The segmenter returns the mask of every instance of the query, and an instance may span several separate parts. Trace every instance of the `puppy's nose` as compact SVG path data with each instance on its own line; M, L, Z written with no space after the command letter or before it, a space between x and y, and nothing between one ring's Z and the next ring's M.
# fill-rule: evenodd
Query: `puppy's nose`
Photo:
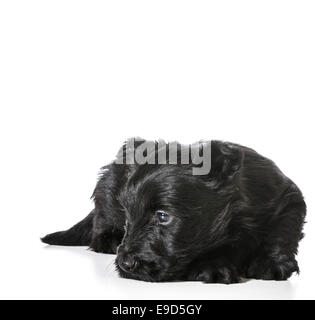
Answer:
M137 263L134 256L129 254L125 255L124 255L118 259L118 263L121 269L122 269L127 272L130 272L134 270L136 266Z

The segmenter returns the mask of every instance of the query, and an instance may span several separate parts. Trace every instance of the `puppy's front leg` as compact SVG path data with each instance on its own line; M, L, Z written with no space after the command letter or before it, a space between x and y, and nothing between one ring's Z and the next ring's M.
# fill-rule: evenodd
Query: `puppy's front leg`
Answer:
M190 265L187 275L187 281L201 281L207 283L220 283L227 284L236 283L240 282L240 276L236 266L229 261L225 259L216 258L214 259L203 259L196 261Z
M123 234L117 231L116 232L110 231L104 231L104 232L100 234L94 235L93 236L90 246L91 249L96 252L103 253L115 254L118 246L119 246L122 240L123 236Z

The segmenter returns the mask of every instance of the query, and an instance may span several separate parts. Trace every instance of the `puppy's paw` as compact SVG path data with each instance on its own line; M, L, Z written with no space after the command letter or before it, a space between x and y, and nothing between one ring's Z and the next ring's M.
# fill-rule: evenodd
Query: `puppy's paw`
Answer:
M252 262L247 271L246 276L248 278L268 280L286 280L295 272L299 273L299 269L295 259L283 259L280 261L275 261L272 259L267 258L263 259L258 259Z
M241 280L238 274L236 269L232 266L224 266L218 267L204 266L203 268L193 271L189 276L189 280L197 281L201 281L205 283L221 283L226 284L237 283Z

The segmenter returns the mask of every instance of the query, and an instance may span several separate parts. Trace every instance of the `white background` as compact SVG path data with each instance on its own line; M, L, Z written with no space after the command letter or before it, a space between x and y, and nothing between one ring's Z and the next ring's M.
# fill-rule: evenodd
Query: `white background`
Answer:
M315 1L171 1L65 1L10 1L0 1L0 163L0 249L0 298L79 298L114 299L122 298L225 299L291 299L314 298L315 243L314 196L315 22ZM304 193L308 208L306 238L302 241L298 258L302 274L284 282L256 281L226 286L197 283L148 283L118 278L113 265L114 256L93 253L85 248L49 247L39 242L39 237L49 232L67 228L85 216L93 206L89 199L95 185L99 168L112 160L122 142L132 135L152 139L162 138L187 143L202 139L220 139L244 144L273 159L285 173L297 183Z

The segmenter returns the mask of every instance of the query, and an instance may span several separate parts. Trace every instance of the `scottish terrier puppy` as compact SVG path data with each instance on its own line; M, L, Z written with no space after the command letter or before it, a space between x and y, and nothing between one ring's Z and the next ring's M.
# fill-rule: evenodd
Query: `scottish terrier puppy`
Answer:
M249 148L235 144L218 141L206 141L194 147L171 143L147 141L142 139L130 139L120 149L115 161L103 168L92 197L95 204L94 210L84 219L68 230L46 235L41 241L53 245L88 246L94 251L104 253L118 253L115 262L117 270L122 277L148 281L202 281L208 283L232 283L239 282L241 278L250 278L270 280L286 280L295 272L299 272L298 264L295 258L299 242L303 236L302 230L306 213L306 206L301 193L297 186L279 170L273 162ZM200 173L193 171L201 168L208 169Z

